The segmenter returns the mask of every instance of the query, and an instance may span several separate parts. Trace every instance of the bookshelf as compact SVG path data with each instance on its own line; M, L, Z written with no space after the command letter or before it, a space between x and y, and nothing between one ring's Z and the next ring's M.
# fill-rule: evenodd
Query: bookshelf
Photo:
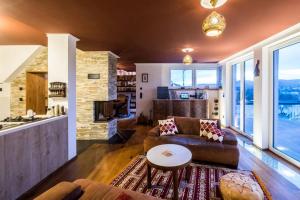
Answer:
M117 93L120 94L124 94L130 97L130 112L133 114L137 113L136 112L136 76L135 72L127 72L123 70L118 70L117 83Z

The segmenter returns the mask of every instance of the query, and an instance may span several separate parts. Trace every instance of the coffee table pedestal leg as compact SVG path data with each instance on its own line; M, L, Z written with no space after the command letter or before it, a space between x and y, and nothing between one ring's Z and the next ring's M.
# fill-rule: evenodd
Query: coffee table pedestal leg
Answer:
M149 190L152 186L151 185L151 168L150 164L147 164L147 186Z
M178 185L179 187L178 182L178 170L173 170L173 193L174 197L173 198L174 200L178 200Z

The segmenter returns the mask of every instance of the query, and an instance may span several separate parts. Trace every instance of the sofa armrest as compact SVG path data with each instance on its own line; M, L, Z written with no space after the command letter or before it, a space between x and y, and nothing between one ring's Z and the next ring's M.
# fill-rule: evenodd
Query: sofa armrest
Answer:
M225 133L223 141L223 144L233 145L237 145L238 143L236 136L231 130L227 129L222 129Z
M80 186L74 183L68 182L61 182L59 183L42 194L36 198L34 199L37 200L72 200L79 199L83 192Z
M148 132L148 136L159 137L160 135L160 130L159 126L157 126L153 128Z

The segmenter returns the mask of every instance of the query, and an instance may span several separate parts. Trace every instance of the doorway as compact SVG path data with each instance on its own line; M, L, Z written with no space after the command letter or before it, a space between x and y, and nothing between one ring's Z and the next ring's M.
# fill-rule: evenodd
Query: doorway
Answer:
M26 112L29 108L30 109L37 114L42 115L46 114L47 110L48 102L48 76L47 72L27 72L26 77Z

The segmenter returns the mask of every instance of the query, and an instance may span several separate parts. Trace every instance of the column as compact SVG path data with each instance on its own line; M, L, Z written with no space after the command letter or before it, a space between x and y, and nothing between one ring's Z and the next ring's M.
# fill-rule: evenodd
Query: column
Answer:
M65 82L67 87L66 92L66 97L59 97L49 98L49 107L57 105L62 105L67 109L68 119L68 159L70 160L76 156L76 42L80 40L69 34L47 34L48 40L48 82Z

